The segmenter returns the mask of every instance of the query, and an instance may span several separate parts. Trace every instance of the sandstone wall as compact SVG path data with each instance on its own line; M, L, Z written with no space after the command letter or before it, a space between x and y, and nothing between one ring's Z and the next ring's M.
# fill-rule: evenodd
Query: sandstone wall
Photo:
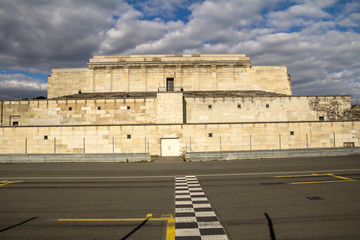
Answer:
M148 98L144 99L94 99L72 100L48 100L14 101L4 101L3 106L2 126L12 126L14 121L18 121L19 126L34 125L75 125L108 124L118 124L151 123L155 123L157 118L156 98Z
M157 93L157 115L156 113L157 118L156 123L183 123L183 94L181 93Z
M39 100L5 101L1 102L1 126L13 126L16 121L19 126L40 125L90 125L119 124L186 123L213 123L236 122L265 122L288 121L319 121L320 116L326 121L351 120L351 105L349 96L285 97L228 97L218 98L206 97L202 98L186 97L184 102L182 92L159 92L156 98L96 99L61 100Z
M51 74L48 78L48 93L47 98L49 99L57 97L62 96L77 94L80 88L82 92L87 92L92 91L92 87L88 81L89 68L83 68L81 69L53 69Z
M48 94L49 99L77 93L80 88L82 92L132 92L157 91L160 89L166 89L166 78L173 78L175 87L179 89L182 88L186 91L251 90L259 90L291 95L291 84L286 67L252 67L249 58L244 55L142 55L138 56L97 56L90 60L88 64L89 69L54 69L49 77Z
M250 84L251 82L250 88L254 90L258 90L281 93L288 95L292 95L291 84L291 80L290 76L287 72L287 67L283 66L252 66L249 71L250 73Z
M187 123L201 123L240 122L258 122L281 121L318 121L322 116L324 121L345 120L351 119L351 100L350 96L307 96L285 97L236 97L213 98L209 97L203 98L186 98L186 109Z
M285 123L259 123L225 124L197 124L131 125L103 126L57 126L51 127L47 126L29 127L0 127L0 153L4 154L67 153L125 153L148 152L152 155L160 155L161 144L161 138L180 138L180 152L191 149L193 151L232 151L278 149L321 148L342 147L345 142L354 142L355 146L359 146L360 134L360 121L348 121L346 122L307 122Z

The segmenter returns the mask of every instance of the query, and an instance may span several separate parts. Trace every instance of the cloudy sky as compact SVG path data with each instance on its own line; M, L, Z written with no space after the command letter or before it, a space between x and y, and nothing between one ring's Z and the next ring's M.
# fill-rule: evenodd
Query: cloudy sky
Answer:
M312 0L295 0L291 1L277 0L206 0L202 1L186 0L55 0L0 0L0 99L19 99L46 96L47 76L53 68L85 68L89 58L95 55L188 53L243 53L250 57L253 65L286 66L292 77L293 95L353 95L353 104L360 95L360 1Z

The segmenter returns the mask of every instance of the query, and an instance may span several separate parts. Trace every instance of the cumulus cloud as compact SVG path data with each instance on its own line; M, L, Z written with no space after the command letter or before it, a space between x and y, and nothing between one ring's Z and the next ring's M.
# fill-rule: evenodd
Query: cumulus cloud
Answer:
M96 1L37 1L5 0L1 2L0 21L0 60L2 67L8 68L21 67L36 67L44 71L54 67L68 67L76 65L84 65L84 61L91 57L93 52L97 50L102 39L103 33L112 24L112 11L117 8L114 1L107 1L104 4ZM127 6L126 2L121 4Z
M309 3L305 4L301 4L292 6L285 10L281 11L270 12L267 16L268 20L266 25L277 28L279 30L286 30L292 27L302 27L317 19L326 19L330 17L330 14L329 14L313 3Z
M316 0L298 0L294 1L276 0L272 1L258 0L181 0L127 1L109 0L101 3L95 0L83 1L36 1L4 0L0 8L0 63L3 68L49 72L51 68L74 67L84 67L87 60L95 54L146 54L179 53L244 53L251 57L253 65L285 65L292 76L294 94L350 94L360 98L359 86L360 80L359 64L356 60L360 54L360 37L359 33L360 17L360 5L358 1Z
M0 93L1 99L6 100L14 99L33 98L40 96L47 96L47 84L40 80L27 76L23 74L0 74Z

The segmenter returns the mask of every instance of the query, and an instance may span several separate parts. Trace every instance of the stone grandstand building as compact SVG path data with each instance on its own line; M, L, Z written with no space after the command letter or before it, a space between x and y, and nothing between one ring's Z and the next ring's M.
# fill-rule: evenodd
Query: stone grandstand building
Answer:
M249 57L239 54L216 55L212 54L182 54L178 55L138 55L116 56L96 56L89 61L87 68L75 69L53 69L48 79L48 99L1 101L0 154L39 154L144 153L161 156L178 156L185 152L213 152L285 149L331 148L335 147L358 146L360 122L351 120L351 96L292 96L290 76L285 66L252 66Z

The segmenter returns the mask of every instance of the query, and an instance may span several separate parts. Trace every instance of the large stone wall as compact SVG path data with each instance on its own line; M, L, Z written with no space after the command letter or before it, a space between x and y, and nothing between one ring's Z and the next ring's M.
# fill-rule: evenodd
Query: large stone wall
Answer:
M89 70L88 68L82 68L80 69L52 69L52 73L48 78L48 93L47 97L50 99L55 97L68 95L75 94L81 89L82 92L93 91L89 84L88 80Z
M184 122L183 115L183 94L181 93L158 93L157 96L157 119L156 123L182 123Z
M264 67L260 66L252 67L249 58L244 55L196 55L151 55L109 56L96 56L89 61L88 65L89 69L69 69L53 70L49 77L48 94L49 99L73 94L79 91L91 93L102 92L123 92L158 91L162 89L166 89L166 78L173 78L175 87L179 89L182 88L186 91L249 90L259 90L291 95L291 82L286 67L281 66L277 67Z
M212 97L210 92L207 97L187 97L183 92L158 92L154 97L140 98L108 99L75 99L6 101L0 102L1 106L1 126L12 126L15 121L20 126L53 125L93 125L116 124L191 123L213 123L236 122L266 122L289 121L319 121L320 116L326 121L350 120L351 103L350 96L303 96L293 97L289 96L267 97Z
M91 99L69 100L36 100L14 101L4 101L3 106L1 120L2 126L14 126L13 121L17 121L19 126L50 125L81 125L104 124L119 124L150 123L156 123L157 117L156 98L148 98L144 99Z
M298 96L256 97L212 97L208 97L200 98L201 97L186 98L186 109L187 123L210 123L233 122L264 122L287 121L318 121L321 116L324 121L345 120L351 119L351 100L350 96Z
M177 124L141 125L93 126L69 126L5 127L0 127L0 150L1 154L70 153L132 153L147 152L153 155L161 155L161 138L179 138L180 146L179 155L183 151L193 151L197 152L212 151L235 151L308 148L322 148L343 147L344 142L353 142L355 146L359 146L360 136L360 121L345 121L343 122L322 122L254 123L220 124Z
M254 90L258 90L274 92L286 94L291 96L291 78L287 71L287 67L283 66L252 66L249 71L250 73L250 81L249 88Z

